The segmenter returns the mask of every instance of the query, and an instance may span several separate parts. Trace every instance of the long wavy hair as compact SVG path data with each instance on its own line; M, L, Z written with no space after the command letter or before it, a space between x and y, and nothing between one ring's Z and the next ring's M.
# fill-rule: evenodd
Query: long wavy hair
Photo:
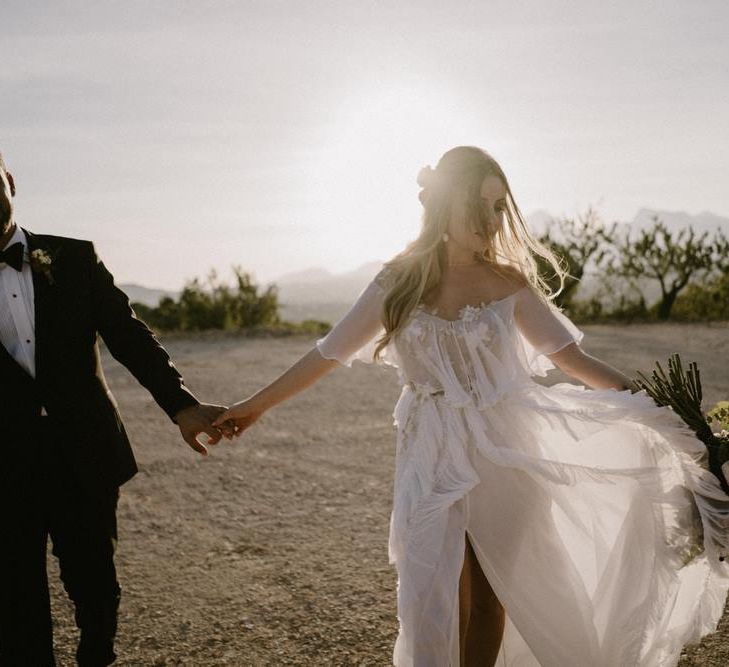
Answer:
M562 290L566 272L551 250L531 235L512 194L507 178L496 160L482 149L470 146L459 146L448 151L441 157L435 169L423 168L418 176L418 182L423 188L419 196L424 208L420 235L400 253L384 265L382 275L387 291L384 299L383 312L384 335L376 342L375 359L406 323L411 313L440 282L446 263L446 250L443 237L447 230L449 221L458 204L465 202L465 220L475 231L485 229L488 215L480 195L481 186L486 176L496 176L501 180L506 191L505 223L487 241L482 252L482 260L490 264L498 272L513 275L515 269L546 299L552 299ZM560 287L553 292L539 274L535 256L541 257L560 279Z

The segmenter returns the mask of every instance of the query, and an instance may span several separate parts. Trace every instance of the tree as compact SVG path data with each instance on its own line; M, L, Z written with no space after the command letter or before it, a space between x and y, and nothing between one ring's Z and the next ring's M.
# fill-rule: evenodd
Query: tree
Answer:
M635 280L646 278L658 281L662 295L656 306L656 314L659 320L668 320L677 297L690 281L705 277L721 266L729 263L729 242L720 230L710 240L708 231L698 235L693 227L683 228L676 233L669 230L657 216L653 216L654 226L649 229L641 229L635 235L628 229L623 236L614 241L611 253L605 257L606 269L609 274Z
M557 305L564 307L569 305L590 261L598 265L603 259L616 228L616 222L607 228L595 210L590 207L585 214L572 218L551 219L546 230L538 239L550 248L555 254L563 267L568 273L565 279L563 291L555 298ZM537 256L538 271L554 292L559 288L559 280L545 260Z

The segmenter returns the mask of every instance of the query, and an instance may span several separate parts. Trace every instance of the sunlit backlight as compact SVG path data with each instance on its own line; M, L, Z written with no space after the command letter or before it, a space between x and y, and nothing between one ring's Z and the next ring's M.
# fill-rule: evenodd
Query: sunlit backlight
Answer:
M426 164L435 165L441 154L455 145L474 142L483 132L474 113L464 111L454 95L442 95L440 100L431 90L405 85L381 86L368 90L360 90L339 106L307 174L308 214L313 216L329 241L322 250L331 269L348 269L374 259L386 259L397 253L418 233L422 209L418 197L419 188L415 180L419 169Z

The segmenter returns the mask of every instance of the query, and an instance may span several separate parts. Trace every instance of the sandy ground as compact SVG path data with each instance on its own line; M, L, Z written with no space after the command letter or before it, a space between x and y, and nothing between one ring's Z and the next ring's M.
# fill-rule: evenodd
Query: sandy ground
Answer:
M387 539L393 467L392 408L399 392L394 370L357 364L352 370L339 369L307 392L266 415L244 440L219 445L208 458L200 458L181 441L177 431L134 379L105 353L103 362L135 447L142 472L122 489L119 511L118 571L123 590L118 641L119 665L389 665L396 629L394 572L387 562ZM252 339L217 336L171 339L164 342L195 393L207 401L234 402L277 375L311 346L312 339ZM616 327L586 326L585 349L630 373L678 351L702 367L707 406L729 395L729 325L676 325ZM71 607L58 583L56 563L49 557L59 665L72 665L76 636ZM729 665L729 617L726 613L718 632L686 651L681 667ZM563 380L557 372L550 381Z

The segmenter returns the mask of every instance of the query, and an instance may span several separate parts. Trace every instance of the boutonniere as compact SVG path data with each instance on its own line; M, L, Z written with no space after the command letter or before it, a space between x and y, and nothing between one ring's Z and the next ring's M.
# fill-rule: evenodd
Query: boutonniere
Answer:
M30 264L33 271L37 273L42 273L50 284L53 284L52 268L53 262L51 255L46 251L42 249L35 249L30 254Z

